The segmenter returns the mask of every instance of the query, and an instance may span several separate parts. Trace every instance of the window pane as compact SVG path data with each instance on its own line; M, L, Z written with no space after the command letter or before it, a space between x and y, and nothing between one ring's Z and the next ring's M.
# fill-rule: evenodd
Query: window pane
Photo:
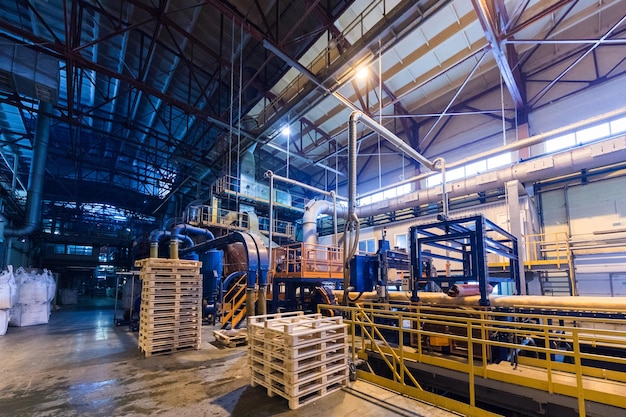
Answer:
M367 240L367 252L371 253L375 253L376 252L375 241L374 239L371 239Z
M397 191L394 187L393 189L387 190L383 192L384 199L388 199L391 198L396 197L396 191Z
M487 167L487 162L486 160L482 160L471 164L468 164L465 169L466 173L467 176L471 176L476 174L482 172L486 171Z
M585 129L576 132L576 137L577 143L583 143L597 139L609 136L610 132L608 123L605 123Z
M487 169L490 169L489 170L494 168L503 166L508 165L511 163L511 155L510 153L507 153L499 155L487 159L486 164L487 162Z
M448 171L446 171L446 181L448 182L456 180L465 177L465 167L461 167Z
M547 153L551 153L563 149L568 148L575 145L576 143L574 134L569 134L563 136L552 139L545 142L545 149Z
M401 195L410 193L411 189L411 185L408 183L398 187L398 190L397 195L399 196Z
M616 120L615 120L610 123L610 127L611 133L615 134L616 133L626 132L626 117Z
M383 200L383 193L377 193L373 195L372 194L371 199L372 203L375 203Z
M426 179L427 186L428 188L436 186L441 184L442 183L441 174L436 174Z
M366 246L366 241L360 241L358 245L358 250L363 252L364 251L366 250L367 244Z
M395 247L403 249L407 249L407 235L405 234L400 234L395 236Z

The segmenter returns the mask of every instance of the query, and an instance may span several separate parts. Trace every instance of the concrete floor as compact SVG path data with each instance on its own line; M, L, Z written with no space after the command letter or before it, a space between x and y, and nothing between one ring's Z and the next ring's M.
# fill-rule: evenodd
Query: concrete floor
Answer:
M177 417L194 416L286 416L310 417L346 416L372 417L389 415L443 417L456 415L398 395L362 381L357 382L318 401L306 405L296 410L289 410L287 401L279 397L269 398L263 388L250 386L246 347L224 348L214 342L211 326L202 326L202 349L146 358L137 349L137 333L129 330L127 326L113 326L113 301L104 299L86 299L76 306L67 306L53 312L49 324L22 328L10 327L6 335L0 337L0 416L141 416L152 415Z

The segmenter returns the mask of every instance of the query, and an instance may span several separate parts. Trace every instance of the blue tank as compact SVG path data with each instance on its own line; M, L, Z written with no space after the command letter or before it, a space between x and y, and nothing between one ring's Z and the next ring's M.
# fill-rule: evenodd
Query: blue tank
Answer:
M214 304L218 301L220 296L219 291L219 286L223 273L223 251L219 250L210 250L200 255L199 259L202 263L201 272L203 276L203 299L209 304Z

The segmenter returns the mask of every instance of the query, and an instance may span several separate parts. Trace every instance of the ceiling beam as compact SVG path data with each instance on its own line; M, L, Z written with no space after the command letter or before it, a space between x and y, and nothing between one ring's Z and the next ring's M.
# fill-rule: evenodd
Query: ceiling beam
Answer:
M513 48L507 49L506 54L503 48L501 35L498 29L496 10L496 5L492 2L488 3L489 0L472 0L472 4L483 29L486 38L505 83L512 98L517 107L521 108L525 106L524 94L522 92L519 76L516 76L512 68L518 68L517 57Z

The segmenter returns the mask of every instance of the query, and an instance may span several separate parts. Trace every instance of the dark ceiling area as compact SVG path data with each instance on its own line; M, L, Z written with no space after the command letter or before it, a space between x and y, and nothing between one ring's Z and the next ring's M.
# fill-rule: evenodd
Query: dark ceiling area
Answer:
M350 5L350 1L283 2L158 1L17 1L2 2L0 50L9 63L2 73L8 79L0 93L3 110L11 107L14 112L2 114L2 141L12 151L2 169L4 184L12 187L12 154L17 158L17 187L26 186L39 100L47 99L39 94L39 83L48 81L54 103L44 199L84 203L99 202L113 205L121 209L157 217L168 210L164 200L173 192L201 197L215 179L236 169L237 152L267 139L262 136L242 132L239 121L255 103L267 96L270 89L290 67L263 47L263 41L273 42L292 57L300 57ZM24 73L34 73L34 80L14 81ZM45 59L47 67L37 64Z
M338 190L346 181L347 119L355 109L376 118L415 149L430 157L462 151L464 146L493 138L469 138L462 144L450 139L469 126L495 124L494 137L513 133L532 110L623 75L626 69L623 57L626 5L619 1L565 0L543 1L423 0L419 1L279 0L5 0L0 3L0 172L5 215L12 225L22 221L38 117L50 118L51 124L43 193L44 213L80 213L97 206L102 214L157 224L178 216L191 201L207 201L217 180L226 176L239 178L246 152L254 152L253 175L260 181L266 169L324 190ZM360 135L360 176L381 169L380 154L396 158L385 164L395 170L420 169L395 148L378 142L370 130ZM355 77L360 66L370 68L370 80L363 82ZM311 190L291 186L292 194L312 198ZM42 102L53 103L51 112L39 111ZM280 132L287 125L293 132L286 139Z

